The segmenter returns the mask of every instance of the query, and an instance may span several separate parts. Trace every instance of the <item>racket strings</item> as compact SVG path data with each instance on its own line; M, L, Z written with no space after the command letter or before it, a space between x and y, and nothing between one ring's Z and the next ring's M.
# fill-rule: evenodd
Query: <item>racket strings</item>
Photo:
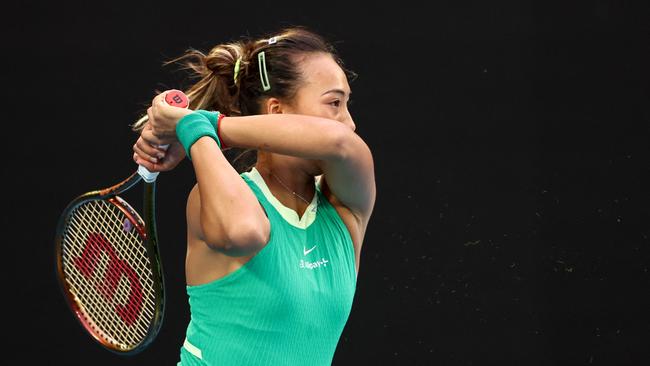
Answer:
M127 349L139 344L146 336L155 315L155 293L152 269L143 240L134 223L114 204L101 200L91 200L79 206L73 211L63 235L63 254L64 274L76 301L87 322L98 336L120 348Z

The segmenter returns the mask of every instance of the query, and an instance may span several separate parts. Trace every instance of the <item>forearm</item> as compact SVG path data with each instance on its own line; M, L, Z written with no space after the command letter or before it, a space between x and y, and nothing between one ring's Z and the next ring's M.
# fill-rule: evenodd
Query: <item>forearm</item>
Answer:
M350 132L348 128L338 121L317 117L293 114L266 114L259 115L236 117L224 117L219 124L219 134L221 139L226 146L232 147L249 148L268 151L276 153L310 159L319 159L326 160L337 157L341 150L341 145L345 142L346 134Z

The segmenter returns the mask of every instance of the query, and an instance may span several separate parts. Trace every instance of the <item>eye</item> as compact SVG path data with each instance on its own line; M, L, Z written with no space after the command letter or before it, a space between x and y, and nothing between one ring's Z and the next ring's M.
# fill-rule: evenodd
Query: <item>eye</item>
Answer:
M336 100L329 103L329 104L335 107L339 107L341 103L341 101L340 100Z

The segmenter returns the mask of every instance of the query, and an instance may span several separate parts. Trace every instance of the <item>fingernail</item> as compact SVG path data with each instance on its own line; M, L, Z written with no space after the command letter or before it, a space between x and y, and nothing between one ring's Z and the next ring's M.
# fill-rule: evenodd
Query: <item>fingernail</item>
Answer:
M158 152L157 157L160 159L164 158L165 155L163 153L159 153Z
M151 157L150 160L152 163L157 163L158 161L158 159L154 157Z

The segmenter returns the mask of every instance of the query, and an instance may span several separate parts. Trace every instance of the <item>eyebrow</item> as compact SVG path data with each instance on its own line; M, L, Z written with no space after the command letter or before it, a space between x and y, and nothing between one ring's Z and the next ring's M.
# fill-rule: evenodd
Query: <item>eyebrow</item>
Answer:
M324 95L330 93L335 93L340 94L344 96L346 95L346 92L344 90L340 89L331 89L321 94ZM350 94L352 93L351 91Z

